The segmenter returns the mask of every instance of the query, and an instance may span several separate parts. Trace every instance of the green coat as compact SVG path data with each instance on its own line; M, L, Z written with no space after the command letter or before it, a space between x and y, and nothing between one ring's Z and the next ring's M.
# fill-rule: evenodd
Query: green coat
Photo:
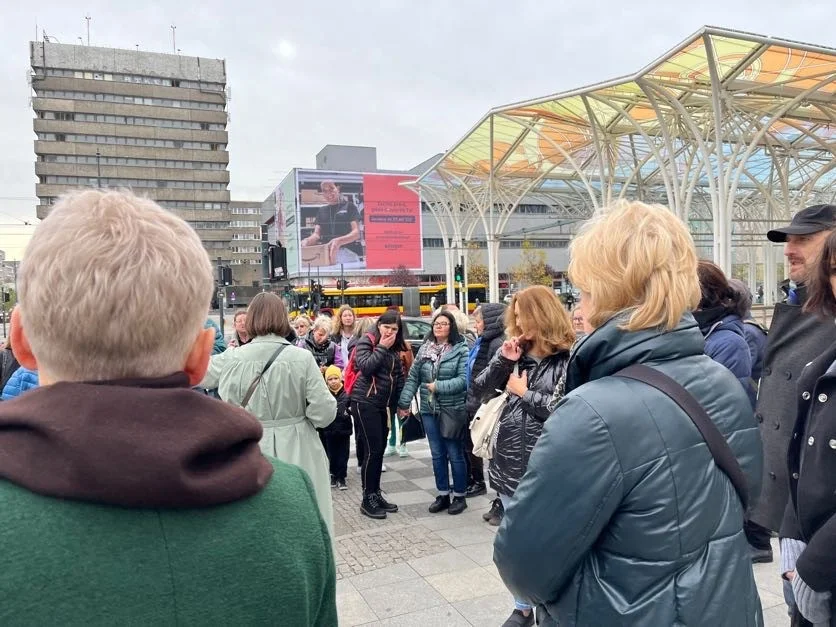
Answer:
M468 357L467 344L463 341L455 345L443 355L435 371L434 364L424 357L424 351L420 350L410 370L398 403L398 408L407 409L416 393L420 390L420 410L422 414L436 414L435 407L459 407L465 404L467 388L466 366ZM436 381L436 388L430 403L430 395L426 388L427 383Z
M332 627L337 624L335 593L335 566L328 535L313 499L309 479L295 467L271 459L275 472L263 490L254 496L226 505L196 509L134 509L101 505L42 496L0 479L0 600L0 625L19 627L53 625L72 627L109 626L295 625Z
M333 517L328 460L316 430L327 426L335 419L337 404L310 352L294 346L288 345L265 374L252 396L246 409L260 420L265 431L260 444L264 454L298 466L307 472L313 484L323 517L331 533L333 529ZM288 344L287 340L274 335L253 338L248 344L212 357L209 370L200 386L209 389L217 388L222 399L239 407L249 387L280 344Z

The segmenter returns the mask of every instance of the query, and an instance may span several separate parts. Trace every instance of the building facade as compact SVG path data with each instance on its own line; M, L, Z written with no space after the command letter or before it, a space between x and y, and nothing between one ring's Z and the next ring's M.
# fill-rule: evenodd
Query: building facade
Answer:
M44 219L58 196L68 190L86 187L126 187L153 200L188 222L197 232L212 259L219 257L227 264L250 258L237 254L236 231L230 211L227 122L226 69L224 60L36 41L30 43L32 101L35 133L37 216Z
M231 201L230 206L230 224L232 235L230 261L234 281L236 285L260 287L262 282L262 264L261 201Z
M501 289L514 290L513 278L509 276L520 261L525 247L544 251L546 263L558 272L565 272L568 266L568 246L576 224L566 220L556 208L541 204L520 204L509 218L500 243L498 260ZM377 168L375 148L328 145L316 156L317 169L353 172L420 175L437 160L436 156L408 171L381 170ZM444 241L441 228L430 208L424 203L421 210L422 224L421 245L423 249L423 269L419 276L423 283L444 283L446 279ZM284 202L282 210L285 219L296 214L298 199L294 199L295 191L283 192L278 188L261 203L262 217L266 226L268 242L275 243L277 236L275 221L277 213L277 192L291 198ZM477 222L463 255L467 264L487 265L487 248L484 228ZM345 276L352 285L385 283L390 271L355 273L346 270ZM303 269L295 274L291 272L290 281L296 285L306 285L308 278L307 271ZM324 286L334 284L339 277L324 274L319 277ZM397 264L397 259L392 259L393 269ZM560 280L554 284L560 287ZM290 249L289 255L296 252Z

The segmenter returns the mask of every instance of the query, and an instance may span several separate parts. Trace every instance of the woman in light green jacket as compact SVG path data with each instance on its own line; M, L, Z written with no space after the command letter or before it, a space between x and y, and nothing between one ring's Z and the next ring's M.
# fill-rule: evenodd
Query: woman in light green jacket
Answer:
M253 298L248 308L247 331L252 341L246 345L213 357L207 374L200 386L210 389L217 387L222 400L241 406L249 388L279 348L283 347L254 390L245 408L260 420L264 430L260 448L264 454L298 466L307 472L313 484L321 513L329 531L333 533L333 517L328 459L315 429L328 426L336 417L336 401L328 389L319 368L310 352L291 345L285 338L290 330L286 309L279 296L269 293L260 293Z

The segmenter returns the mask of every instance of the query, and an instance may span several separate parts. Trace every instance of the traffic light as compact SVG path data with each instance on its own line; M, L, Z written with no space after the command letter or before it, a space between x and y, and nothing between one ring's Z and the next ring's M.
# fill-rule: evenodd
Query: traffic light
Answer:
M343 279L338 279L337 282L337 288L341 290L346 290L349 286L349 284L347 280Z
M269 247L270 263L270 278L285 278L287 275L287 257L286 248L279 243L277 245Z
M463 282L464 278L464 266L460 264L455 266L454 274L454 278L456 282Z
M221 271L222 285L227 286L232 284L232 269L228 266L222 266Z
M311 295L315 292L316 286L316 282L313 280L309 280L309 291Z

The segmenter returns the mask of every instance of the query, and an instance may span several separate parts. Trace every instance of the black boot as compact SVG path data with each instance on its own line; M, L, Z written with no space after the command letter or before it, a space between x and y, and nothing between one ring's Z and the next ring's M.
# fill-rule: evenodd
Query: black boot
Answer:
M499 501L498 506L492 517L487 522L492 526L499 526L504 516L504 507L500 498Z
M380 505L377 494L369 494L364 496L361 506L361 513L373 519L385 519L387 516L386 512Z
M437 496L434 502L430 505L428 509L429 513L437 513L449 508L451 504L450 498L449 494L441 496Z
M504 622L502 627L529 627L535 624L534 610L530 610L528 615L526 615L520 610L515 609L506 621Z
M398 512L398 507L396 504L390 503L385 499L379 490L377 493L377 499L380 506L385 512L389 513L393 513Z
M486 486L484 482L475 482L467 487L466 494L467 497L475 497L483 495L487 492Z
M448 514L452 515L456 515L462 513L467 507L466 497L461 496L454 496L448 510Z
M492 503L490 510L482 515L483 520L487 522L497 515L502 511L502 506L500 498L496 498Z

